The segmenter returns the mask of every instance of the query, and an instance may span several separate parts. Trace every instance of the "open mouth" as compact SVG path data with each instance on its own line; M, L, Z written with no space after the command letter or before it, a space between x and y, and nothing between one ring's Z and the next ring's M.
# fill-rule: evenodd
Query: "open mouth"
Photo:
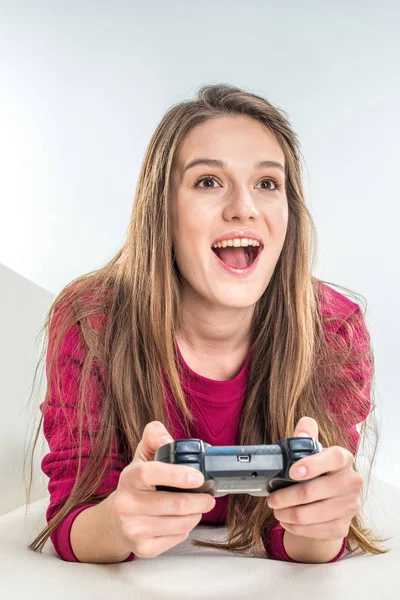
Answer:
M224 248L211 248L221 261L231 267L238 269L246 268L252 264L262 250L262 245L258 246L246 246L248 247L240 246L238 247L228 246Z

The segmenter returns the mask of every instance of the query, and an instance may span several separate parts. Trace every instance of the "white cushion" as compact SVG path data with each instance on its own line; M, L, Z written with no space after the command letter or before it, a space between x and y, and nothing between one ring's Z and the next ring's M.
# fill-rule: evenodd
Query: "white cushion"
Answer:
M1 597L9 599L71 600L71 598L87 600L130 598L151 600L204 599L232 600L250 598L278 598L282 600L298 600L322 597L326 600L355 600L364 599L378 600L400 598L400 579L398 575L400 560L400 489L373 476L368 497L362 509L368 527L375 527L381 537L394 536L385 544L391 551L383 555L350 556L346 553L338 562L327 564L290 563L281 561L238 556L216 550L196 548L190 544L191 537L221 539L226 535L226 528L200 524L192 532L188 540L155 558L135 558L132 562L116 564L90 564L65 562L58 558L49 539L42 554L28 550L24 544L38 534L45 522L44 515L48 498L30 504L25 523L25 506L18 508L0 518L0 535Z

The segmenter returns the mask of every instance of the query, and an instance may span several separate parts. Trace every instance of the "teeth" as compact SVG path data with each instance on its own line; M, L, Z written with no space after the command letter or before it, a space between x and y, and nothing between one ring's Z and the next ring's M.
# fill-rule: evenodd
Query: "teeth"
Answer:
M244 247L251 246L260 246L260 243L256 240L249 238L232 238L234 239L225 240L212 245L212 247L217 248L224 248L227 246L240 247L240 246Z

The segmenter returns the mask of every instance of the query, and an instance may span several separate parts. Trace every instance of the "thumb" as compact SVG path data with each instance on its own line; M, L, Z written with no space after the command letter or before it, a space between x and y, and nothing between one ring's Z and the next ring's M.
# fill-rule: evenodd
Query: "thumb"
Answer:
M318 425L315 419L308 417L303 417L298 421L293 437L310 437L318 441Z
M152 421L146 425L143 431L142 437L136 449L132 463L133 462L139 460L146 461L150 461L154 460L154 456L157 449L161 446L173 441L173 438L163 424L159 421Z

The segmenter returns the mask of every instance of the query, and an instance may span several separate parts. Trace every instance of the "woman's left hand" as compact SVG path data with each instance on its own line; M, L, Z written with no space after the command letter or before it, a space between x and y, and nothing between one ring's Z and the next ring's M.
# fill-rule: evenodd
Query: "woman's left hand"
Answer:
M272 492L268 498L268 504L274 511L274 515L284 529L295 535L325 541L333 541L347 536L352 517L361 509L360 494L363 482L361 475L353 469L354 456L348 449L338 446L331 446L314 455L298 460L291 468L289 472L290 477L300 482L304 479L309 479L326 473L326 475L300 485L294 485ZM318 423L311 417L302 417L297 424L293 437L311 437L318 441ZM303 477L298 476L294 470L303 465L307 470Z

